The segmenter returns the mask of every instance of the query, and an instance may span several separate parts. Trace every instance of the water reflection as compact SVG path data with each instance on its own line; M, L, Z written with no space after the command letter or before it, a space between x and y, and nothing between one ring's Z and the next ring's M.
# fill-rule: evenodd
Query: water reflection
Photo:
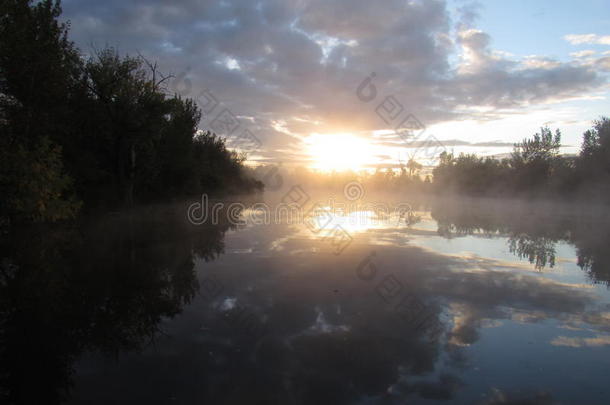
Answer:
M161 318L175 316L191 301L198 289L198 284L194 271L195 257L212 260L223 252L223 237L229 226L223 225L196 228L186 222L183 211L165 208L113 215L76 227L21 229L19 233L3 240L1 245L0 300L0 356L1 393L7 403L23 404L60 403L69 397L74 360L84 351L95 350L114 356L122 350L140 350L148 345L158 333Z
M577 265L588 273L592 281L607 285L610 281L610 250L606 248L610 239L610 218L603 208L545 204L502 203L479 200L467 200L465 201L436 202L433 206L431 214L438 224L438 234L448 238L467 235L480 234L487 236L507 236L510 252L534 264L535 269L554 268L556 258L556 247L559 242L565 242L575 246L577 250Z
M127 403L384 404L445 402L471 404L532 403L605 403L610 339L610 301L606 287L588 282L608 283L607 255L603 248L609 237L603 213L579 215L561 208L520 206L471 201L438 203L383 222L369 211L333 219L350 231L354 240L340 255L334 253L321 233L313 233L306 223L245 224L235 229L228 224L191 226L185 219L185 207L156 209L146 213L112 216L72 229L48 229L41 233L26 232L2 244L1 341L2 391L9 403ZM348 229L355 218L372 220L372 226L360 222ZM592 279L583 278L583 268Z

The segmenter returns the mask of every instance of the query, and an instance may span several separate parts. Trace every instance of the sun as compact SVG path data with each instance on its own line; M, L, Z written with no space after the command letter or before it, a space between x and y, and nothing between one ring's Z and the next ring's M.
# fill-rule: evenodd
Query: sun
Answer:
M372 156L371 147L365 139L360 138L348 133L328 134L322 134L314 133L305 139L307 150L313 161L311 165L312 168L324 171L336 171L359 170L364 169L366 164L372 160Z

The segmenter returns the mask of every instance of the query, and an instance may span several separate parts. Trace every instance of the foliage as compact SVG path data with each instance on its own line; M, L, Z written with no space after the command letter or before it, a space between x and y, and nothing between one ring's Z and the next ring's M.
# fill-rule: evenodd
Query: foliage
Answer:
M492 189L501 192L504 188L508 174L508 165L507 161L502 161L487 157L478 157L473 154L461 154L456 157L452 153L442 152L440 158L439 165L433 170L435 187L438 189L448 190L480 195L485 193Z
M558 128L554 133L547 127L542 127L541 131L515 145L510 159L498 159L462 154L456 157L452 154L443 152L440 157L440 163L434 170L434 189L440 193L451 192L468 195L507 196L560 196L564 198L585 198L594 197L599 200L607 200L610 196L610 119L603 117L594 123L593 128L585 132L580 155L576 157L560 155L561 133Z
M581 192L586 195L593 197L606 196L610 195L610 118L603 117L598 120L594 121L592 129L586 131L583 135L583 140L580 153L576 161L577 177L581 180Z
M61 156L61 149L46 137L42 137L37 144L30 148L19 145L12 149L4 148L0 151L0 193L4 196L0 205L0 212L13 214L13 219L25 219L35 221L54 221L64 218L73 218L81 205L69 191L71 187L71 180L63 171Z
M409 171L409 175L412 176L422 169L423 166L414 159L412 158L407 162L406 167ZM404 170L402 167L400 168Z
M545 187L553 173L553 169L558 159L561 142L561 134L558 128L554 135L548 127L542 127L540 133L535 134L531 139L525 139L520 143L515 144L514 150L511 155L510 163L513 173L515 181L515 185L518 191L529 191Z
M80 205L73 195L71 188L71 180L64 170L62 160L62 148L56 142L69 119L68 102L72 97L78 72L78 54L72 44L67 38L67 26L55 21L61 10L57 2L45 1L34 3L30 1L7 0L0 3L0 190L3 197L0 203L0 222L6 223L8 217L12 220L25 219L38 221L55 220L73 217Z
M141 57L120 56L114 49L103 49L85 62L68 37L68 25L59 23L57 19L61 12L59 1L6 0L0 3L0 144L2 161L0 165L0 189L6 197L0 204L0 223L7 223L6 218L40 221L54 221L73 217L84 201L85 207L127 205L161 199L173 198L230 188L245 192L262 188L261 183L247 177L243 164L245 157L227 150L224 140L208 133L197 135L201 112L193 101L169 95L163 85L169 77L159 73L156 65Z

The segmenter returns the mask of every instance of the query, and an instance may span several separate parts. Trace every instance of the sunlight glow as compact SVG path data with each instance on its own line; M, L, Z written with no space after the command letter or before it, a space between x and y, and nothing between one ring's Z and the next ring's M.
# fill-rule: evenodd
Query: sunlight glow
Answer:
M347 133L335 134L322 134L312 133L305 141L308 153L311 157L313 161L311 165L312 168L324 171L333 171L360 170L364 168L367 162L371 162L374 158L371 146L366 140Z
M376 229L388 229L400 226L402 220L403 224L405 219L394 213L388 215L370 210L361 210L342 213L333 210L327 206L325 207L320 207L319 210L315 211L312 220L314 225L324 230L314 237L317 238L323 238L328 237L329 233L338 226L351 234L360 233Z

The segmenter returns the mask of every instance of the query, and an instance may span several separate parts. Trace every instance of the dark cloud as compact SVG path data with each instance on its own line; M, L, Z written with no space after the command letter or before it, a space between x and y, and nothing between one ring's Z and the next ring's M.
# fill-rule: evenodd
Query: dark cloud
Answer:
M412 112L428 125L464 115L468 108L485 106L487 112L468 113L470 118L483 119L506 107L514 108L581 95L603 82L596 70L608 69L606 61L601 59L597 65L576 65L548 60L519 61L500 56L491 49L489 35L473 28L477 17L477 4L461 7L458 21L453 21L444 1L412 1L388 0L383 2L326 0L244 0L204 1L186 0L170 2L158 0L128 2L112 0L101 3L90 0L66 0L64 4L64 17L72 22L72 37L87 55L95 47L114 46L124 53L140 53L159 62L161 67L177 77L170 89L195 99L207 88L236 115L253 118L240 122L259 137L268 156L280 156L272 150L295 146L300 136L315 132L342 132L380 129L389 127L375 113L375 107L388 95L395 95L405 110ZM364 104L356 96L356 87L372 72L376 73L377 100ZM462 56L456 64L456 55Z
M442 140L441 142L444 147L468 146L473 147L507 147L512 148L515 143L498 141L484 142L476 142L474 143L457 139ZM406 142L401 140L396 136L396 141L381 141L374 143L377 145L381 145L389 147L404 148L410 149L426 147L430 143L427 140Z

